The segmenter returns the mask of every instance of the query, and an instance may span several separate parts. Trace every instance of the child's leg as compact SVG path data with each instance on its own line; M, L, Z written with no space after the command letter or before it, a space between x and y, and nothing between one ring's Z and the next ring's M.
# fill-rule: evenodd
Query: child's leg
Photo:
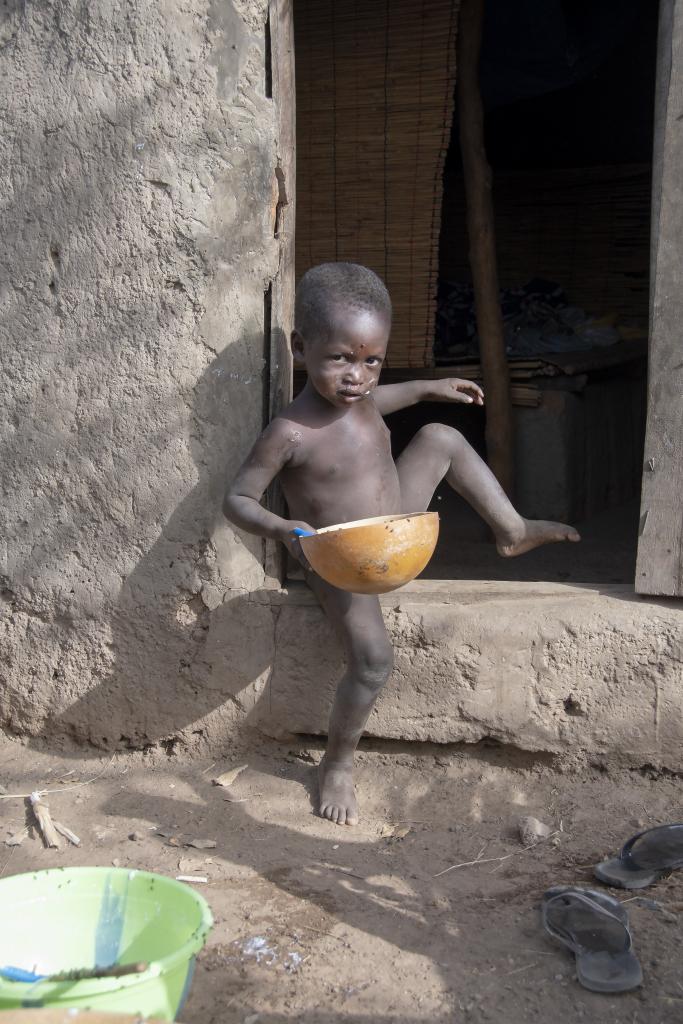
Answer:
M526 520L517 513L490 469L458 431L446 425L435 423L421 428L397 460L403 512L426 511L437 484L444 478L482 517L492 529L499 554L510 557L521 554L543 544L556 541L580 541L579 533L568 525L541 520Z
M320 765L319 784L320 795L319 814L338 824L356 825L358 821L358 810L352 779L353 756L372 708L393 667L393 653L377 596L347 593L328 584L313 573L307 572L306 577L331 622L341 636L347 659L347 670L338 685L329 723L326 753Z

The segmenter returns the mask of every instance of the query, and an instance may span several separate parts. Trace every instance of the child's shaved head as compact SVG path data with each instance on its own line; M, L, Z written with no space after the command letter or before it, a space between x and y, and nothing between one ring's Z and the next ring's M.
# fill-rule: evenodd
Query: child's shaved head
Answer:
M307 339L327 338L336 318L347 311L376 313L391 320L391 301L387 290L381 279L370 269L360 265L346 262L336 262L317 265L306 272L297 286L295 304L295 330Z

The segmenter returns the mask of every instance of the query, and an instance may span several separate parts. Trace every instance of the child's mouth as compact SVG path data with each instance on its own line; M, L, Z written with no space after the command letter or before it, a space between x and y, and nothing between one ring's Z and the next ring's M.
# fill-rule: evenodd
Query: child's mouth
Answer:
M351 399L368 397L371 393L372 389L370 388L366 390L353 390L347 389L338 391L340 397Z

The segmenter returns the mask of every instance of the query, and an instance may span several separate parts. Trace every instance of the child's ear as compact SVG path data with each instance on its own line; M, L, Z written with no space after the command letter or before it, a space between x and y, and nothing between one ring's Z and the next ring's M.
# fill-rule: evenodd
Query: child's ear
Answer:
M291 348L295 362L302 364L304 363L304 345L302 336L295 330L291 334Z

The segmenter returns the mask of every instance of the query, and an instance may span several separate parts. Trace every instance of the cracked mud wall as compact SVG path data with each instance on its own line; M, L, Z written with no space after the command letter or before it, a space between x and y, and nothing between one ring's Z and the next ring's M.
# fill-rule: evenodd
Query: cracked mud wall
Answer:
M279 252L272 230L278 144L273 101L265 96L265 0L137 0L132 5L102 0L58 0L33 5L7 0L0 29L2 211L0 302L3 370L0 415L3 451L0 538L0 723L13 733L86 740L102 746L143 745L167 736L228 738L262 684L274 636L271 610L249 611L239 596L264 584L262 541L235 535L219 514L222 487L261 428L264 405L264 291L277 272Z

